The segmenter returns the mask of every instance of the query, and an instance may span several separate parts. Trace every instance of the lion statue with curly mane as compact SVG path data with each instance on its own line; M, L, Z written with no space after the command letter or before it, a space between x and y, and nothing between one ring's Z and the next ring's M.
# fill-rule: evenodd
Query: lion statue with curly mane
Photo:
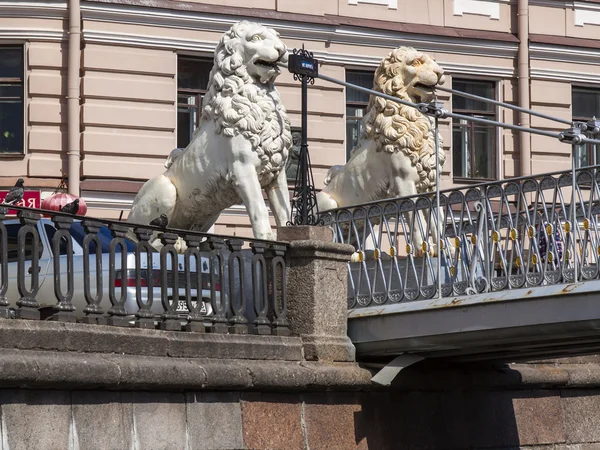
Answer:
M165 166L167 170L162 174L146 182L135 198L128 220L132 223L147 224L164 214L168 217L168 227L207 232L223 210L236 204L244 203L248 212L254 236L261 239L273 239L268 210L261 193L265 190L278 227L284 226L291 216L285 168L292 142L290 122L273 82L280 73L278 65L287 63L287 48L275 30L258 24L243 21L235 24L221 38L216 48L206 95L203 99L200 124L188 146L172 152Z
M352 150L350 160L343 166L335 166L330 169L325 180L325 187L317 196L319 212L390 198L409 196L430 192L435 189L436 171L441 170L446 158L442 149L439 153L440 167L436 167L436 152L434 130L429 118L416 109L372 94L362 124L362 132L357 146ZM401 47L392 51L380 64L375 73L373 90L414 103L431 102L434 98L436 85L444 83L444 72L431 56L408 47ZM420 233L416 233L416 245L422 243Z

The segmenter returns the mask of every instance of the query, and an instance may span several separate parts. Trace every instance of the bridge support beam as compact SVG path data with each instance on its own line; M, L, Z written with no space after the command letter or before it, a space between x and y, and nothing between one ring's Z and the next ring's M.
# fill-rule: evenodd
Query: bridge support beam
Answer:
M304 226L278 228L278 240L290 242L288 253L289 257L287 278L288 296L288 318L292 332L302 338L305 359L323 361L355 361L355 349L347 334L347 279L348 273L347 264L354 249L353 245L334 243L331 229L326 227Z

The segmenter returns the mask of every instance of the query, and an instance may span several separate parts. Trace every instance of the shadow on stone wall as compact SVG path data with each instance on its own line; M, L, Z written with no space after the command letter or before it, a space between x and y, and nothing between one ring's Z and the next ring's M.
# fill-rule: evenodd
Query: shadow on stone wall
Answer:
M517 393L503 392L465 391L461 392L418 392L396 393L375 393L365 398L361 411L355 412L355 437L357 442L366 439L369 448L404 449L460 449L494 447L512 447L520 444L513 406L513 396Z

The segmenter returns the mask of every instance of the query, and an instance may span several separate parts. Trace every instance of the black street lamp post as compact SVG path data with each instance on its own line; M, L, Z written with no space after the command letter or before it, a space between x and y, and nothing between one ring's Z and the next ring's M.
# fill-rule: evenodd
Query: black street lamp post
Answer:
M291 206L291 219L288 225L316 225L318 221L318 210L314 183L308 150L307 135L307 88L309 83L314 84L314 80L318 75L318 61L313 58L313 54L303 49L294 49L289 59L288 66L289 71L294 74L294 79L301 81L302 108L301 115L301 141L299 162Z

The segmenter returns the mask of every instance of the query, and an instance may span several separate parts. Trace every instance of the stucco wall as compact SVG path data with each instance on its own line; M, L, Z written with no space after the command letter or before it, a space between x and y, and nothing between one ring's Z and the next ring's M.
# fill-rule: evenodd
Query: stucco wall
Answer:
M57 186L63 164L61 153L66 147L66 47L64 43L66 25L65 12L61 9L43 12L40 17L12 17L8 16L6 8L0 8L0 28L6 36L0 40L0 44L24 44L24 137L25 155L0 156L0 177L15 176L47 178L43 185ZM25 36L31 37L26 43Z

